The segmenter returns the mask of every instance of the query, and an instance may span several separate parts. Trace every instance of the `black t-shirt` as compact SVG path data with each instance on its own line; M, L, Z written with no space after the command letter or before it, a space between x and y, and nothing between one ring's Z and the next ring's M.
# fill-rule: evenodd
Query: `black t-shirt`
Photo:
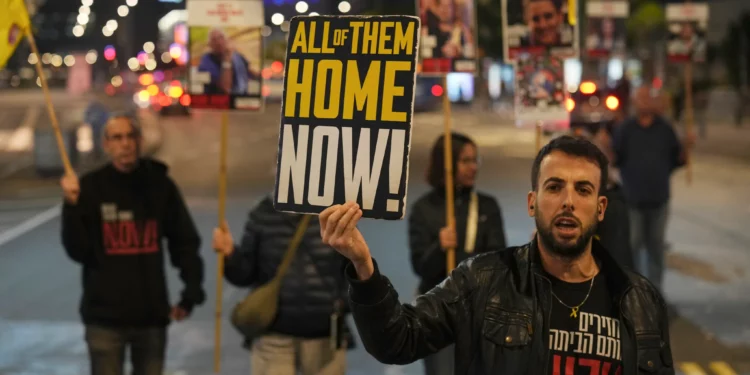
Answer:
M603 273L599 273L594 279L592 287L591 281L580 283L570 283L564 282L548 274L547 276L551 281L553 294L549 338L549 347L551 354L549 366L551 375L620 375L622 371L620 333L621 326ZM591 286L591 293L586 301L579 309L576 314L572 314L572 309L561 304L557 297L568 306L578 306L585 298Z

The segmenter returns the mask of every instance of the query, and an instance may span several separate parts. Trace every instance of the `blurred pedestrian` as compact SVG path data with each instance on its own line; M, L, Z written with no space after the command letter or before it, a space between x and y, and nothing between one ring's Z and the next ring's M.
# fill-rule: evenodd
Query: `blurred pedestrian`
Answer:
M311 220L288 271L283 276L279 295L277 315L267 332L253 342L246 340L245 345L250 348L251 375L295 375L299 372L304 375L343 375L346 371L346 350L353 348L353 339L345 320L350 311L346 302L346 283L342 272L345 258L330 247L322 243L318 221ZM218 228L214 230L213 248L225 255L224 277L234 286L254 288L267 283L275 276L286 250L303 216L275 211L272 196L268 194L250 212L240 243L236 245L227 224L224 230ZM332 337L336 343L335 347L331 347Z
M199 254L200 238L178 188L168 175L165 164L140 156L141 134L131 118L117 115L110 118L104 130L104 147L112 162L78 179L76 175L66 175L60 180L65 199L62 211L62 242L69 257L83 267L83 296L80 303L80 311L85 327L85 338L88 348L92 375L122 375L126 351L129 347L134 375L162 375L167 343L167 327L170 321L180 321L188 317L194 306L204 303L203 276L203 263ZM162 239L166 239L171 264L178 268L185 286L178 304L170 305L165 275Z
M102 132L109 118L110 114L108 108L98 101L93 100L85 110L83 122L85 126L89 126L92 132L93 148L92 152L97 160L102 157L104 153Z
M684 140L679 140L671 124L661 115L663 101L660 97L652 95L650 86L642 86L636 92L634 100L636 114L619 126L613 137L613 146L615 153L615 164L620 170L624 195L630 208L630 221L631 247L636 257L636 267L661 291L665 260L664 247L671 185L670 180L672 173L686 163L687 151L695 143L695 135L691 133L687 134ZM645 248L646 266L641 266L640 257Z
M434 144L427 173L427 181L433 189L418 199L412 208L408 224L412 267L420 279L419 294L426 293L445 279L447 275L445 251L450 248L455 249L455 259L457 264L475 254L505 248L506 242L503 220L500 207L495 198L477 191L475 186L480 160L476 143L464 134L452 133L451 140L453 160L454 182L455 227L447 227L445 220L446 200L445 191L444 136L440 136ZM449 346L424 359L425 375L453 374L453 348Z

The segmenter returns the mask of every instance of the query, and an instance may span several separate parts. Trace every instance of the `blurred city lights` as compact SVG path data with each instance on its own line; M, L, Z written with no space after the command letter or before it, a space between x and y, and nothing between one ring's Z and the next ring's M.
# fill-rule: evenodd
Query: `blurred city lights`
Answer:
M98 54L93 49L86 54L85 59L88 64L92 64L96 63L98 56Z
M38 62L38 58L36 54L35 53L31 53L29 56L28 60L29 64L37 64Z
M113 31L114 31L118 28L118 24L116 20L109 20L106 25L107 27Z
M317 16L320 14L316 12L312 12L308 15L313 16Z
M72 31L74 36L79 37L80 37L84 34L84 30L83 26L79 25L75 25L77 26L74 26Z
M85 6L89 7L93 4L93 0L82 0L82 5Z
M169 96L176 99L183 95L183 89L179 86L170 86L168 92Z
M116 52L114 47L110 45L109 45L105 47L104 52L104 56L106 60L110 61L114 60L116 56Z
M288 32L290 27L290 22L288 21L284 21L281 25L280 27L283 32Z
M280 61L274 61L271 66L272 69L274 73L278 74L282 72L284 67L282 62Z
M169 63L172 61L172 57L169 52L163 52L161 56L162 61L165 63Z
M154 70L156 68L157 64L158 63L154 60L148 60L145 65L146 69L147 69L150 71Z
M139 83L144 86L146 86L150 85L154 82L154 78L151 73L146 73L139 76Z
M57 55L53 55L51 61L52 65L56 67L60 67L61 66L63 62L63 58L61 56Z
M264 25L261 31L261 34L263 37L267 37L271 35L272 31L272 29L268 26Z
M338 10L342 13L348 13L351 9L351 4L347 1L341 1L338 6Z
M170 47L169 51L170 55L173 59L178 59L182 56L182 51L181 47L177 44L173 43Z
M137 5L138 4L138 0L127 0L126 3L128 6L133 7Z
M271 20L274 25L281 25L284 21L284 16L280 13L276 13L272 15Z
M179 99L180 104L187 107L190 106L191 102L191 100L190 95L186 95L188 94L184 95Z
M155 47L154 43L149 41L149 42L144 43L143 48L143 50L147 53L151 53L154 51Z
M74 65L75 63L75 57L71 55L67 55L64 59L64 62L66 66L70 67Z
M308 11L309 7L309 5L304 1L299 1L298 3L297 1L295 8L298 13L304 13Z
M79 14L77 17L77 22L82 25L84 25L88 23L89 21L89 16L86 14Z
M142 51L137 54L137 59L139 63L139 64L144 65L148 59L148 55L143 51Z
M158 95L159 91L159 87L157 85L153 84L152 84L147 87L147 91L150 96L154 96Z
M119 16L124 17L126 17L129 13L129 7L128 7L125 5L121 5L118 9L117 11Z
M164 74L162 71L155 71L153 74L153 78L155 82L161 82L165 79Z
M90 12L90 7L85 5L82 5L79 9L79 14L83 14L84 15L89 16L91 11Z
M140 65L137 59L138 58L130 58L127 63L129 68L134 71L138 69Z
M121 76L118 75L111 78L111 84L115 87L119 87L122 85L123 81Z
M105 37L108 37L113 35L113 30L112 30L106 26L105 25L102 29L102 32Z
M50 64L51 62L52 55L49 53L44 53L42 56L42 62L45 64Z
M148 101L150 97L150 93L145 90L140 90L137 95L139 100L144 101Z

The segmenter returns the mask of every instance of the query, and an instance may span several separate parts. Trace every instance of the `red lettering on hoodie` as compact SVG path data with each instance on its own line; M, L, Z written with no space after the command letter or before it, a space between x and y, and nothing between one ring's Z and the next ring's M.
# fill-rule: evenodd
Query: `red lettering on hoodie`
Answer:
M158 243L158 222L154 219L143 220L123 220L111 222L104 222L102 233L103 234L105 254L110 255L132 255L154 253L159 250Z

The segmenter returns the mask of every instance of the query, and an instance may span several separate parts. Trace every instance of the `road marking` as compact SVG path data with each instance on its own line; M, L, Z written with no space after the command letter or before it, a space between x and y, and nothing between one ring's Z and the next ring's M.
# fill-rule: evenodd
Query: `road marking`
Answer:
M60 215L62 204L58 204L38 214L0 234L0 247L42 225Z
M737 375L735 371L725 362L711 362L709 366L710 368L715 374L720 375Z
M697 363L691 362L687 362L680 364L680 368L685 375L707 375L707 374Z

